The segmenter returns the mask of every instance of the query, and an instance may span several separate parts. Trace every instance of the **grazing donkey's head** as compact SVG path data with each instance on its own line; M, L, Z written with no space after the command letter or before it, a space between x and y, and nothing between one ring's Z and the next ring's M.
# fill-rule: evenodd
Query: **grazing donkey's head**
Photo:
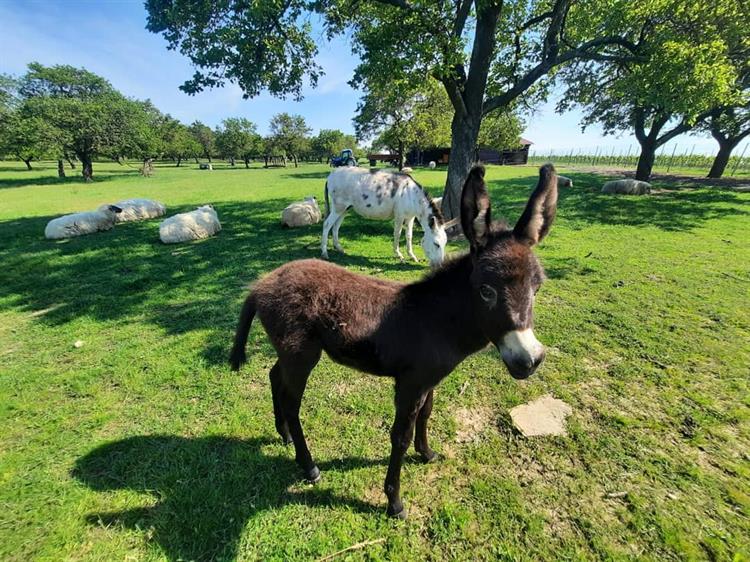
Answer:
M437 267L442 263L445 257L445 249L447 242L447 238L446 229L442 221L441 215L438 212L429 216L428 222L428 226L424 231L424 235L421 242L421 245L426 256L432 266Z
M544 347L533 334L533 306L535 294L544 280L544 272L532 249L548 232L555 216L557 203L557 182L555 169L550 163L541 168L539 182L515 227L511 230L503 223L493 223L491 219L491 204L484 181L484 168L473 167L463 188L461 204L461 222L463 230L470 243L473 268L471 279L474 307L484 334L498 349L506 366L514 378L521 379L531 376L545 357Z

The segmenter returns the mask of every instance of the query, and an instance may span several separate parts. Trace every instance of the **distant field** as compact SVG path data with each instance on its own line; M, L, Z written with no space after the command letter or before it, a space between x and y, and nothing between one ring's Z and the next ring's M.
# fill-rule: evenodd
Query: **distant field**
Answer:
M607 197L598 193L603 177L560 168L574 179L574 187L561 193L557 222L538 251L549 278L536 297L536 334L548 349L547 360L534 377L521 383L510 378L493 349L469 358L436 390L430 443L443 457L437 464L421 465L411 451L402 474L402 491L410 519L401 523L386 518L383 489L393 409L391 383L322 360L314 371L302 407L302 421L324 480L315 487L301 483L291 448L282 445L275 434L267 373L275 357L262 328L254 326L249 345L252 361L238 374L229 371L225 361L247 282L289 260L318 256L320 226L285 231L278 224L281 208L311 193L321 198L328 167L319 164L270 170L219 165L213 172L159 165L153 178L140 178L135 168L97 162L94 183L57 179L53 162L27 173L19 163L0 163L0 560L314 560L363 541L384 539L338 560L565 560L569 559L748 560L750 547L750 193L656 182L657 193L647 197ZM212 202L225 228L216 238L167 247L158 242L158 220L116 226L112 231L61 242L45 241L42 230L51 217L138 195L165 201L170 214ZM354 271L409 281L426 273L426 264L397 263L391 254L391 224L349 217L340 231L346 255L331 252L332 260ZM525 439L512 430L508 410L549 392L573 407L568 437ZM535 181L536 167L489 167L494 212L515 222ZM414 176L436 195L442 190L446 170L416 170Z
M565 166L619 170L634 172L637 166L638 154L618 154L596 153L584 154L570 151L558 154L534 155L529 157L530 164L538 164L551 161L560 166ZM705 177L710 169L713 162L713 156L690 154L686 152L678 153L665 152L657 154L653 170L654 174L669 174L700 177ZM745 153L744 158L740 150L730 158L722 180L733 179L750 179L750 153Z

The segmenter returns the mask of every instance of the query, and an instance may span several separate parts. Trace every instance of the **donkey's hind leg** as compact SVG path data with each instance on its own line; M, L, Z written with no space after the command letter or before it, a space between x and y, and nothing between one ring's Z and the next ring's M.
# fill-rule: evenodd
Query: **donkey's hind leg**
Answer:
M302 398L310 372L317 363L321 354L321 349L318 347L309 349L304 352L280 357L279 363L281 368L282 378L280 401L281 408L294 444L296 461L303 471L305 479L313 484L320 480L320 471L314 462L307 446L299 416L299 412Z
M419 454L422 460L426 463L431 462L437 458L437 454L429 447L427 435L427 423L432 411L433 403L433 390L430 390L427 394L424 402L416 418L416 429L414 443L415 449Z
M269 375L271 385L275 424L276 429L285 444L289 445L293 441L290 433L289 428L283 413L280 400L282 391L281 369L277 361L271 369Z
M342 224L346 214L344 211L338 218L333 226L333 241L334 247L338 252L343 252L343 248L341 246L339 242L339 230Z
M322 237L321 242L321 256L326 259L328 259L328 254L327 250L328 240L329 234L334 225L339 217L338 213L334 210L336 209L332 207L329 214L326 218L323 225Z

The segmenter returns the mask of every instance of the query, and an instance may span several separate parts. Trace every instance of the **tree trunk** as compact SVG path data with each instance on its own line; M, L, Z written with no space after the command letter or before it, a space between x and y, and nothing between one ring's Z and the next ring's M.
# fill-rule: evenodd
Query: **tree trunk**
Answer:
M398 151L398 168L400 172L403 169L404 165L404 144L402 140L399 140Z
M57 161L58 177L61 178L65 178L66 176L65 172L64 163L62 159L58 159Z
M452 134L445 193L442 203L442 211L447 219L460 216L460 201L463 184L474 162L476 141L477 141L481 116L468 116L464 118L457 111L454 115L451 128Z
M31 162L32 158L27 158L29 159L23 158L21 156L21 159L25 164L27 168L27 170L32 170Z
M234 168L235 164L235 159L236 158L232 157L230 159L230 163Z
M249 158L245 156L244 161L246 169L249 169Z
M709 178L721 178L725 170L732 152L736 146L736 143L731 142L726 142L720 143L720 148L714 160L711 168L707 176Z
M64 155L65 158L68 162L71 168L71 169L75 169L75 164L72 158L67 154Z
M194 157L195 163L198 164L199 164L199 160L198 157Z
M299 167L298 166L298 163L297 156L296 153L293 157L295 168Z
M82 175L85 181L89 182L93 180L93 165L91 156L88 154L78 154L78 159L80 160L82 167Z
M648 181L650 178L655 160L657 147L656 143L647 140L640 143L641 147L641 153L639 157L635 179L642 181Z
M181 165L182 158L180 155L176 160L176 167L180 167Z
M212 161L210 153L206 152L205 155L207 158L209 163L212 163Z

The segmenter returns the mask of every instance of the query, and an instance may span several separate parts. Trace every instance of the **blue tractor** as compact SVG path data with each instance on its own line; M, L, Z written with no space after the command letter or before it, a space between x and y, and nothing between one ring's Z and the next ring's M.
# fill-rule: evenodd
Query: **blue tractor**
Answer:
M344 149L339 156L332 157L330 162L333 167L339 167L343 166L352 167L357 165L357 160L353 153L352 149Z

